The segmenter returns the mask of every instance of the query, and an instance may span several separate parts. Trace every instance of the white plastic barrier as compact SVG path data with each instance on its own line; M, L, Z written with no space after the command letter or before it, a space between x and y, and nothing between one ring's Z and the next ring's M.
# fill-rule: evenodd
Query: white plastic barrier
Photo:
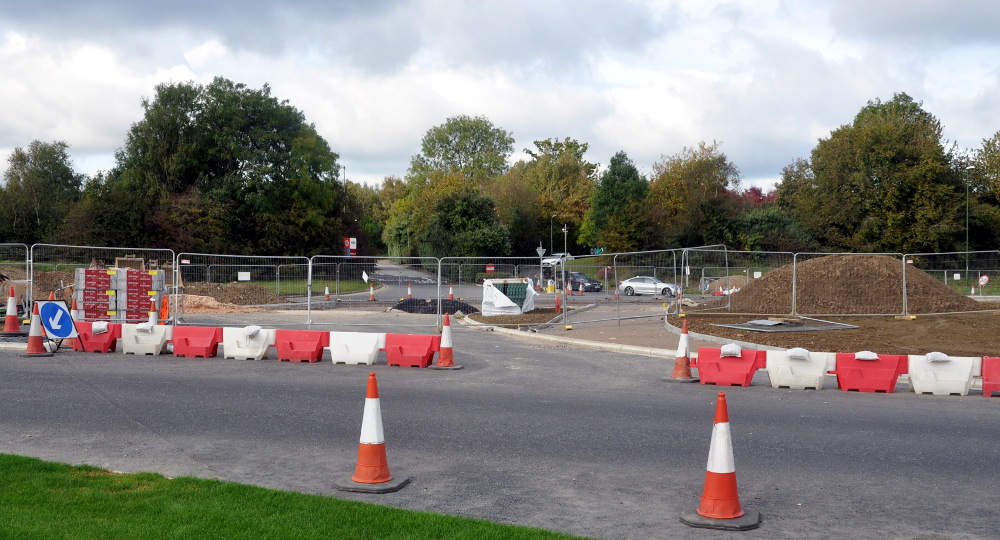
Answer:
M330 344L328 348L333 363L355 364L359 365L364 364L369 365L373 364L380 349L385 348L385 333L347 332L330 332Z
M973 377L981 375L982 357L950 357L941 353L929 353L925 355L908 355L908 370L910 385L914 392L918 394L930 393L934 395L946 395L957 394L963 396L967 395L973 383Z
M828 371L835 369L836 363L836 354L825 352L809 352L800 348L795 348L785 351L766 351L766 369L773 388L785 387L795 389L814 388L818 390L822 389Z
M265 329L254 326L246 327L223 327L223 358L228 358L252 360L260 360L268 357L269 350L275 343L275 329Z
M125 323L121 325L122 334L120 342L123 354L159 355L166 351L167 342L172 338L173 325L151 325L147 323Z

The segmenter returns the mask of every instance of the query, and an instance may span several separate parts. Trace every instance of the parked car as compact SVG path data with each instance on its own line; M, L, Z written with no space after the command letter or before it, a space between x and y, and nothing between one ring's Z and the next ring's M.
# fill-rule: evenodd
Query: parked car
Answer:
M572 271L574 272L568 272L568 280L572 285L574 291L578 289L579 284L583 284L584 290L586 292L600 292L603 287L601 283L579 272Z
M622 281L618 285L618 289L623 295L630 296L640 294L649 294L665 296L676 296L678 290L678 286L674 284L664 282L655 277L641 276L637 276Z

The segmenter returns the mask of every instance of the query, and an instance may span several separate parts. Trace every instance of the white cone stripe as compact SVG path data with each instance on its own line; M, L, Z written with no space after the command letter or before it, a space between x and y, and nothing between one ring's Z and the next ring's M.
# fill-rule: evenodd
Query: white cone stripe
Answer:
M40 320L40 316L33 314L31 316L29 330L29 337L41 337L42 335Z
M366 398L363 420L360 439L360 444L384 444L384 437L379 400L378 398Z
M451 329L450 325L442 327L442 334L440 346L442 348L453 348L452 342Z
M714 473L735 473L735 468L730 431L730 427L728 422L714 424L707 465L707 471Z
M16 298L12 296L8 296L7 309L6 313L9 315L16 315L17 311Z
M680 336L677 351L675 355L677 358L689 356L689 347L688 334L682 333Z

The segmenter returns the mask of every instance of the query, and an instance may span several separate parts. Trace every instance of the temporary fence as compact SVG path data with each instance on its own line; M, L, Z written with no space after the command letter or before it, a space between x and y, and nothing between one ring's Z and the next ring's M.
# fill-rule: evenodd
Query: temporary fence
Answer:
M25 278L31 298L38 299L53 291L76 289L92 288L78 282L76 269L131 268L156 273L166 292L185 292L171 308L178 324L185 324L190 311L186 296L205 294L229 303L273 306L302 310L305 324L314 324L311 311L344 309L373 315L390 309L438 315L438 327L444 310L478 311L482 305L484 279L529 278L539 294L536 307L569 306L555 322L582 323L602 320L659 317L680 312L721 311L744 314L809 316L884 315L977 310L966 301L938 308L939 290L929 286L923 272L964 296L987 297L1000 291L1000 251L910 254L806 253L732 251L721 245L681 249L578 256L561 259L538 257L358 257L319 255L309 258L182 253L175 256L172 250L36 244L0 244L0 267ZM670 286L648 291L619 289L619 283L634 277L654 278ZM135 301L123 307L134 315L149 308ZM359 315L343 325L366 325L371 318ZM739 294L744 287L753 287L754 294ZM107 293L98 287L89 296ZM111 312L110 298L101 298ZM595 306L613 309L575 309Z
M257 256L181 253L176 256L178 270L173 285L182 294L174 307L178 323L184 324L186 316L193 311L188 297L192 295L217 297L221 302L248 305L281 305L286 308L297 308L306 309L309 298L309 259L305 257L283 256Z
M362 313L367 312L374 313L396 308L413 313L430 313L440 315L440 300L448 291L441 292L440 263L438 258L418 257L369 257L316 255L309 259L311 284L308 305L309 312L307 320L308 324L320 324L312 320L312 310L347 309ZM358 317L349 324L358 326L379 324L366 317Z

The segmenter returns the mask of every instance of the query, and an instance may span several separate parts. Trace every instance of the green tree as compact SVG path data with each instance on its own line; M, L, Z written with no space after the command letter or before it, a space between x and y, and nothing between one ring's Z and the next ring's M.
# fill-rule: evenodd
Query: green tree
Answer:
M852 124L842 126L820 141L812 152L808 170L800 165L787 170L778 190L780 205L827 249L884 252L928 252L953 250L964 225L959 217L963 193L961 176L952 163L953 155L942 143L940 122L905 94L896 94L890 102L870 101L856 116Z
M16 147L8 157L8 168L4 173L3 184L0 188L0 235L8 241L17 241L28 244L56 240L72 206L79 198L85 176L75 172L68 154L68 145L63 141L48 143L35 140L26 148Z
M267 84L257 90L219 77L206 87L189 83L157 85L154 99L143 99L144 118L131 127L124 146L116 153L116 166L102 183L89 191L86 212L99 218L96 224L102 230L114 229L125 245L152 245L164 238L185 245L226 246L225 252L281 254L301 254L339 252L347 192L337 180L338 157L299 110L271 96ZM211 226L204 229L204 237L190 241L168 228L194 219L186 204L200 204L211 217ZM130 205L115 207L124 200L132 200Z
M422 139L421 153L411 159L410 176L426 176L433 171L459 171L472 182L479 183L496 177L504 173L508 168L507 159L512 153L514 140L510 133L493 125L488 119L482 116L472 117L465 115L448 118L444 124L431 128Z
M390 255L401 256L434 256L438 249L426 240L437 237L430 228L439 224L435 219L435 211L445 199L458 193L473 190L482 193L489 184L507 170L507 159L513 150L513 139L508 132L496 127L485 117L463 116L451 117L442 125L431 128L423 137L421 153L412 157L403 196L394 202L382 233L383 240ZM466 255L455 247L453 254Z
M647 212L646 201L650 186L624 151L619 151L610 160L609 168L602 174L590 199L578 239L581 245L604 248L611 252L625 252L640 249L647 232Z
M421 256L443 257L458 254L465 256L505 256L510 254L510 244L509 233L497 216L494 202L491 198L476 190L466 189L449 194L441 199L435 207L431 226L426 229L426 234L421 240L422 245Z

